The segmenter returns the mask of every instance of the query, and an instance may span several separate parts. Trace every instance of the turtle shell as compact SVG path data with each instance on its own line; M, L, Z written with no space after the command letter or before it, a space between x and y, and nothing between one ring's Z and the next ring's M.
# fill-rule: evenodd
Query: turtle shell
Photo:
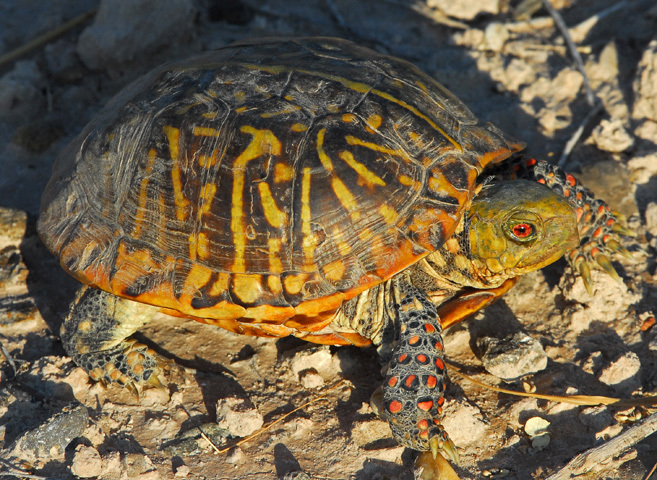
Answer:
M78 280L106 291L247 334L249 325L265 326L259 334L286 335L293 330L318 331L343 302L395 275L440 246L452 233L476 186L477 176L487 164L503 160L522 147L490 125L484 125L445 88L411 64L338 39L310 38L302 39L265 39L237 44L160 67L121 91L60 155L42 199L38 230L47 247L60 258L62 266Z

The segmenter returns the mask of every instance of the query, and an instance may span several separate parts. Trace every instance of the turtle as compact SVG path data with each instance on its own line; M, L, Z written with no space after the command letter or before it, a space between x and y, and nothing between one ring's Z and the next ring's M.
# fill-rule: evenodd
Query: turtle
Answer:
M129 337L159 312L190 318L240 334L274 337L293 335L311 342L334 345L376 346L384 366L378 409L401 445L458 459L458 452L440 422L447 378L441 332L502 296L522 274L544 267L565 255L590 284L590 266L596 263L615 275L608 256L622 249L619 236L629 232L620 218L571 175L551 164L522 156L523 145L491 124L482 122L442 85L410 63L338 38L266 38L245 41L160 66L120 91L59 155L43 195L37 229L42 240L67 272L83 284L62 324L61 336L65 351L96 381L119 384L136 392L141 386L160 385L165 362L156 352Z

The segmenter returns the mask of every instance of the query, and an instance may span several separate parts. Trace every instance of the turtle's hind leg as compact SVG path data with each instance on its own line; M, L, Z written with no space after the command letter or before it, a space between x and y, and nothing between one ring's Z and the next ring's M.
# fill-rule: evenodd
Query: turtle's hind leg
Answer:
M78 293L61 328L61 336L64 347L75 363L87 371L93 380L109 383L117 383L137 393L135 385L162 386L157 377L167 361L147 346L127 338L142 326L150 321L158 308L124 299L94 288L83 287Z

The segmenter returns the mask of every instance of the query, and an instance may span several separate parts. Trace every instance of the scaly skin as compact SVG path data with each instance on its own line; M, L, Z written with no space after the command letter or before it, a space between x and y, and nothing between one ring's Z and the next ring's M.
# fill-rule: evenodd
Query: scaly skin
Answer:
M149 347L127 338L140 327L149 321L157 310L153 307L120 298L100 290L84 287L79 292L61 328L61 338L65 349L75 362L87 371L93 380L105 383L116 383L127 388L138 396L136 385L162 387L158 376L167 366L168 362Z

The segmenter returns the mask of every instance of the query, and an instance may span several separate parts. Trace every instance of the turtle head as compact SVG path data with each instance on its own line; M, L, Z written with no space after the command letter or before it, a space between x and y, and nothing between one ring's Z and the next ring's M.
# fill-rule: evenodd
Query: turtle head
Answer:
M484 263L490 273L512 277L539 269L556 261L566 253L576 248L579 243L576 214L573 207L561 196L541 184L524 180L486 184L474 199L466 216L468 227L468 238L471 257L475 263Z

